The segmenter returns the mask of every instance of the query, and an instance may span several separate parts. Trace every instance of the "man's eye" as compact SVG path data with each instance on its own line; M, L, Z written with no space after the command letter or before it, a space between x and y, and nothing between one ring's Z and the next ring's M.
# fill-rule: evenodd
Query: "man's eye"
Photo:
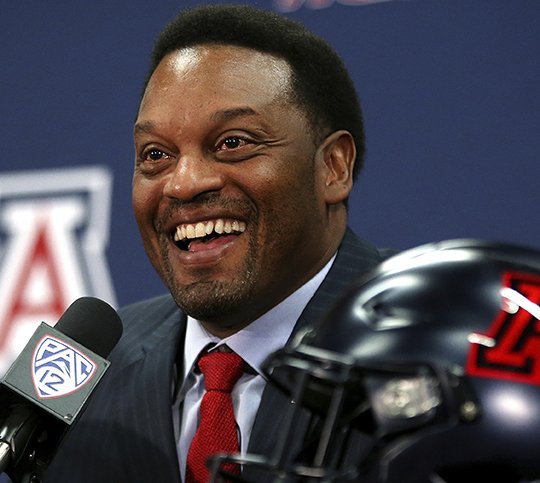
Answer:
M158 149L151 149L144 154L144 159L148 159L152 161L157 161L166 157L166 154L162 151Z
M240 147L246 144L247 142L243 139L239 137L229 137L225 139L224 139L220 147L219 148L220 150L229 149L235 149Z

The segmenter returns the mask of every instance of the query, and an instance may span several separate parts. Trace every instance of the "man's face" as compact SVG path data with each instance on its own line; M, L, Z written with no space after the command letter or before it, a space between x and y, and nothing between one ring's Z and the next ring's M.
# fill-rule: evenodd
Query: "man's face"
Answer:
M292 293L322 268L335 249L328 240L327 205L324 199L323 163L304 113L290 101L290 68L285 61L253 50L231 46L206 45L180 50L166 56L152 76L142 100L135 127L136 160L133 181L133 207L148 256L180 307L192 316L231 333L246 325Z

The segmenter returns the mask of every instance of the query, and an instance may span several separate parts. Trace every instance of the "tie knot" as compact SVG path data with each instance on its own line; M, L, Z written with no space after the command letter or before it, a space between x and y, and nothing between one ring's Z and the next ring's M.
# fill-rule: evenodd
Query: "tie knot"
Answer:
M231 392L234 386L243 372L244 368L244 361L239 355L233 352L222 352L214 351L205 354L201 357L198 363L199 368L204 376L204 382L206 390L214 390L227 392Z

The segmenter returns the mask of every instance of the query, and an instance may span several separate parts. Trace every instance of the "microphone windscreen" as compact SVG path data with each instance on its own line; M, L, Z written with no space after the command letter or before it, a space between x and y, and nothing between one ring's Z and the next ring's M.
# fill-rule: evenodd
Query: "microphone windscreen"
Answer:
M90 350L104 358L106 358L118 341L122 333L122 324L120 318L115 310L107 303L97 298L91 297L83 297L74 301L64 313L55 325L55 329L69 337Z

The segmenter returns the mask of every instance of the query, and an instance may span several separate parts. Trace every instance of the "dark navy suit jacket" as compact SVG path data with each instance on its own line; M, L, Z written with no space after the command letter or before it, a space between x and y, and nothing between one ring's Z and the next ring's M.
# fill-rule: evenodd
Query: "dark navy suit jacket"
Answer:
M49 483L179 483L180 479L172 419L172 392L175 364L179 347L183 347L186 322L186 316L176 305L170 295L160 297L131 305L119 311L124 325L124 333L119 343L110 356L111 366L81 418L63 442L46 475L45 481ZM351 231L347 231L331 270L301 315L296 325L295 330L311 322L319 320L348 285L382 260L384 255L355 236ZM281 432L280 422L290 402L269 383L264 392L251 435L248 453L270 455Z

